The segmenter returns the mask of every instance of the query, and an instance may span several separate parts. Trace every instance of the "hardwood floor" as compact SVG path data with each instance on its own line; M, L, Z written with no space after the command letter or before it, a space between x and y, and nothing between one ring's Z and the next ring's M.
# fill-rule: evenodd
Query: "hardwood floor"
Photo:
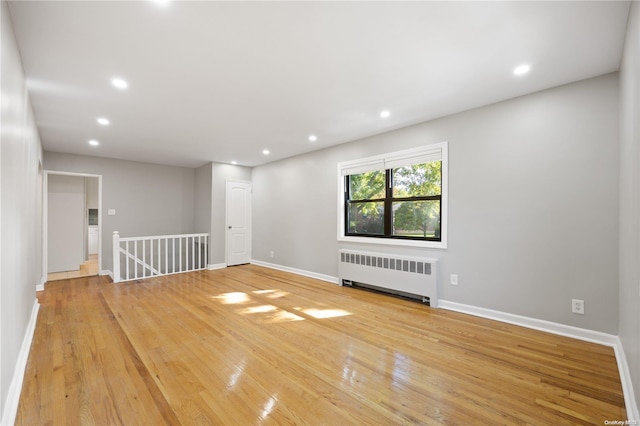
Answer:
M41 305L18 412L17 425L124 424L128 425L197 424L251 425L256 424L439 424L462 425L495 424L604 424L604 420L622 420L626 417L615 357L611 348L444 310L432 309L416 303L251 265L212 271L202 271L114 285L104 276L52 282L38 295Z

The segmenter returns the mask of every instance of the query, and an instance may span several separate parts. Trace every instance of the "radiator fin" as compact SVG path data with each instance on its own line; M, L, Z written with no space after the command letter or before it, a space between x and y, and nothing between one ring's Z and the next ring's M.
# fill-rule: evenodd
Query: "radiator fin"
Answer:
M354 264L401 271L413 273L431 275L431 262L427 262L403 259L395 257L387 257L366 255L362 254L346 253L340 253L342 263L350 263Z

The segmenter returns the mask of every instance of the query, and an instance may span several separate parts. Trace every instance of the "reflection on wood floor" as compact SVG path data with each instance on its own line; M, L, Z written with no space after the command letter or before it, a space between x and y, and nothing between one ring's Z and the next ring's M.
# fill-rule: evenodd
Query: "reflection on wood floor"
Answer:
M50 282L39 296L41 305L17 416L17 425L133 424L222 424L226 425L283 424L448 424L463 425L496 424L603 424L605 420L625 419L624 403L614 354L611 348L443 310L432 309L420 304L251 265L162 277L114 285L105 276Z

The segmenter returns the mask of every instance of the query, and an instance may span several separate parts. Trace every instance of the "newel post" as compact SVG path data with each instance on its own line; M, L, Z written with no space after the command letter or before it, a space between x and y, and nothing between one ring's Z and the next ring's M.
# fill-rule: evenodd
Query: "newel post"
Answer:
M118 231L114 231L113 234L113 282L116 283L120 282L120 255L119 251L120 247L120 237Z

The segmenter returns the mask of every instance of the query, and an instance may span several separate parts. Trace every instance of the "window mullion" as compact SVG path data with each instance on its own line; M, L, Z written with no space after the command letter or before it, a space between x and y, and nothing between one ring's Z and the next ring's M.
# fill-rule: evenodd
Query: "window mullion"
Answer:
M393 185L392 176L392 169L386 169L385 178L385 184L386 192L385 190L384 211L384 235L389 237L392 236L393 223L392 212Z

